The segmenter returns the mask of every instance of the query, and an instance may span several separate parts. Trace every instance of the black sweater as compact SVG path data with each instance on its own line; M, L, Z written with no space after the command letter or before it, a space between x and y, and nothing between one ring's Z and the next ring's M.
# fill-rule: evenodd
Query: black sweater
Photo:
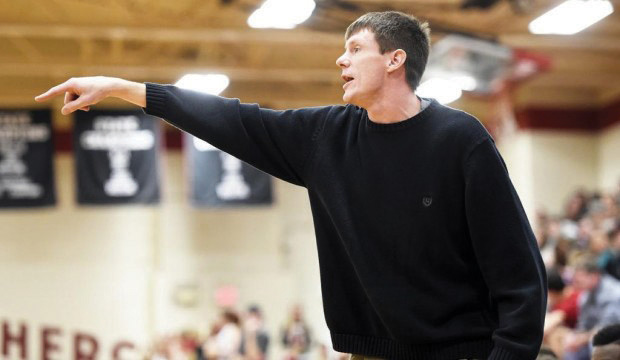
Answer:
M182 89L169 85L147 84L145 112L159 117L265 172L284 180L307 188L313 216L319 258L324 311L335 350L389 359L452 360L465 358L492 359L535 359L541 344L546 304L546 274L534 236L504 163L490 135L479 121L469 114L440 104L433 100L427 108L410 119L390 124L372 123L364 109L352 105L319 107L280 111L261 108L257 105Z

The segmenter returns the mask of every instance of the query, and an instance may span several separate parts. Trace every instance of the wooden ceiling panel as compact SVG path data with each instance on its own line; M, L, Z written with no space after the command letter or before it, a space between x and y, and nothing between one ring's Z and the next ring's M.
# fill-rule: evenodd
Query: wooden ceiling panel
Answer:
M334 62L342 51L344 29L363 12L393 9L411 13L430 22L434 40L456 31L495 39L504 44L549 56L553 63L550 71L526 82L514 100L523 104L529 102L556 104L570 102L574 104L586 93L592 95L589 101L610 102L620 97L620 61L620 0L612 0L617 12L578 34L571 36L531 35L527 28L530 21L563 0L535 0L530 10L518 15L507 0L501 0L491 9L460 9L461 0L318 0L313 16L296 30L260 30L248 28L247 21L249 14L261 4L262 0L82 0L0 0L0 80L5 79L0 96L2 104L11 101L9 95L28 96L32 87L53 85L55 81L73 76L98 75L122 76L138 81L174 82L184 73L209 71L227 73L233 82L227 92L246 101L266 100L275 105L315 104L332 99L340 101L340 72ZM304 90L296 95L288 95L300 89Z

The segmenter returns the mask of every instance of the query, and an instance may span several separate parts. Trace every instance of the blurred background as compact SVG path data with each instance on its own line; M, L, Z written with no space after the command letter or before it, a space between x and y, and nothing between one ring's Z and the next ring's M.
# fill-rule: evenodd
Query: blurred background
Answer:
M0 347L2 359L230 359L328 359L348 358L333 351L323 316L317 254L306 190L261 173L123 102L106 99L89 112L61 115L62 97L46 103L35 103L33 97L71 77L101 75L182 86L279 109L342 103L342 79L335 61L343 52L345 29L358 17L369 11L400 10L430 23L433 41L430 60L418 93L475 115L494 136L536 235L548 269L558 273L561 285L548 310L556 316L544 343L560 355L575 334L593 328L579 323L576 294L592 292L593 287L574 279L580 269L600 280L620 278L620 128L620 0L217 0L0 0ZM584 258L596 259L596 269L576 265Z

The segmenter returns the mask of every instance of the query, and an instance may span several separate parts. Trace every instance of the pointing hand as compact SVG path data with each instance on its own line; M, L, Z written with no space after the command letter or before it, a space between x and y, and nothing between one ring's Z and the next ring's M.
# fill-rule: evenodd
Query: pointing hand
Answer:
M91 105L93 105L108 97L110 93L116 84L118 79L114 78L99 76L94 77L88 77L72 78L50 89L46 92L35 97L35 100L39 102L48 100L57 96L64 92L65 94L64 101L64 105L61 112L64 116L78 110L88 111Z

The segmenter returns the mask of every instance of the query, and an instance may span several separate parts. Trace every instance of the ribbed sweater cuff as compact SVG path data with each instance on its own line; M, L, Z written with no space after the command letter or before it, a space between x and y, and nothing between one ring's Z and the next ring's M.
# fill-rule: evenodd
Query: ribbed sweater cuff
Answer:
M142 110L147 114L163 118L165 117L165 113L167 98L167 93L164 85L154 83L150 83L146 82L146 107Z
M487 360L518 360L523 359L508 350L505 349L501 347L495 346L492 351Z

